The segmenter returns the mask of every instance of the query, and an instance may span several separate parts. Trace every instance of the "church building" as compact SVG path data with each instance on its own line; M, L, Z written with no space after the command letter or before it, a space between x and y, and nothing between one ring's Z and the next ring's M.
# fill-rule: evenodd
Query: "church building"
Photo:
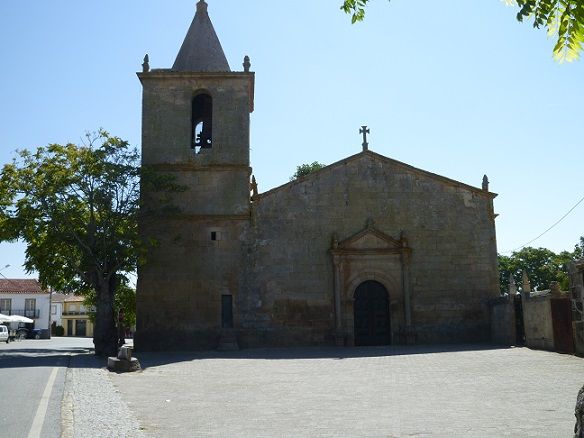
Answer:
M255 77L245 56L242 71L232 71L210 20L205 1L198 1L196 14L172 68L151 70L147 56L138 76L143 86L142 165L158 173L172 175L185 190L172 194L176 212L146 217L141 226L143 235L158 241L139 270L137 289L137 328L134 345L140 350L203 349L272 346L331 345L342 346L489 341L490 337L489 301L499 295L493 192L489 192L486 176L479 188L425 171L368 150L365 126L362 151L267 192L259 193L250 166L250 114L254 109ZM143 193L151 208L157 193Z

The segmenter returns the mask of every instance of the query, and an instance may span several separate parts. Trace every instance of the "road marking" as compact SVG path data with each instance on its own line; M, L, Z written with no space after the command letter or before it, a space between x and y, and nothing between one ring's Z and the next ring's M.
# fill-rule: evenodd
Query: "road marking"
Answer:
M50 397L55 380L57 375L58 368L54 367L48 380L42 396L30 430L27 438L40 438L42 430L48 407Z

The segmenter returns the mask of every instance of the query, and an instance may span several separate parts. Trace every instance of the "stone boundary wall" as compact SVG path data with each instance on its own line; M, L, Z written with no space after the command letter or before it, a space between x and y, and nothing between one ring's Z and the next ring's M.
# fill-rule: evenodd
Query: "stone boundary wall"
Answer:
M525 332L525 338L526 346L530 348L554 351L555 345L554 341L553 324L551 309L551 291L548 290L544 291L522 293L523 303L523 313Z

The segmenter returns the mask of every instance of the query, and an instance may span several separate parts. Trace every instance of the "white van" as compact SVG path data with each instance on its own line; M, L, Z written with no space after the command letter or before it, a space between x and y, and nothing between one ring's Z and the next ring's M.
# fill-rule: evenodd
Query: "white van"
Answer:
M4 341L7 343L9 343L9 334L7 326L3 325L0 325L0 342Z

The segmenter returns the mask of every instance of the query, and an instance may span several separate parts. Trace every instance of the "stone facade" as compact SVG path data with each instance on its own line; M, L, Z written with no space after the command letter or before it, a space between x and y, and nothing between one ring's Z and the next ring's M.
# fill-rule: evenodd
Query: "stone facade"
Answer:
M493 200L496 195L488 191L488 181L480 189L409 166L367 150L261 195L250 181L249 152L249 115L253 108L254 76L246 59L243 72L213 71L212 65L200 64L204 54L197 54L200 71L150 70L148 65L139 76L143 86L143 166L172 175L186 190L172 196L180 212L142 222L142 233L159 241L139 272L137 300L137 328L135 344L138 349L172 349L215 348L227 331L242 346L364 344L484 341L490 338L489 300L499 295ZM189 35L213 31L202 0L192 25ZM212 112L201 117L202 131L192 130L201 111L196 107L200 93L212 99ZM145 193L145 201L154 205L157 193ZM222 59L214 43L209 58Z

